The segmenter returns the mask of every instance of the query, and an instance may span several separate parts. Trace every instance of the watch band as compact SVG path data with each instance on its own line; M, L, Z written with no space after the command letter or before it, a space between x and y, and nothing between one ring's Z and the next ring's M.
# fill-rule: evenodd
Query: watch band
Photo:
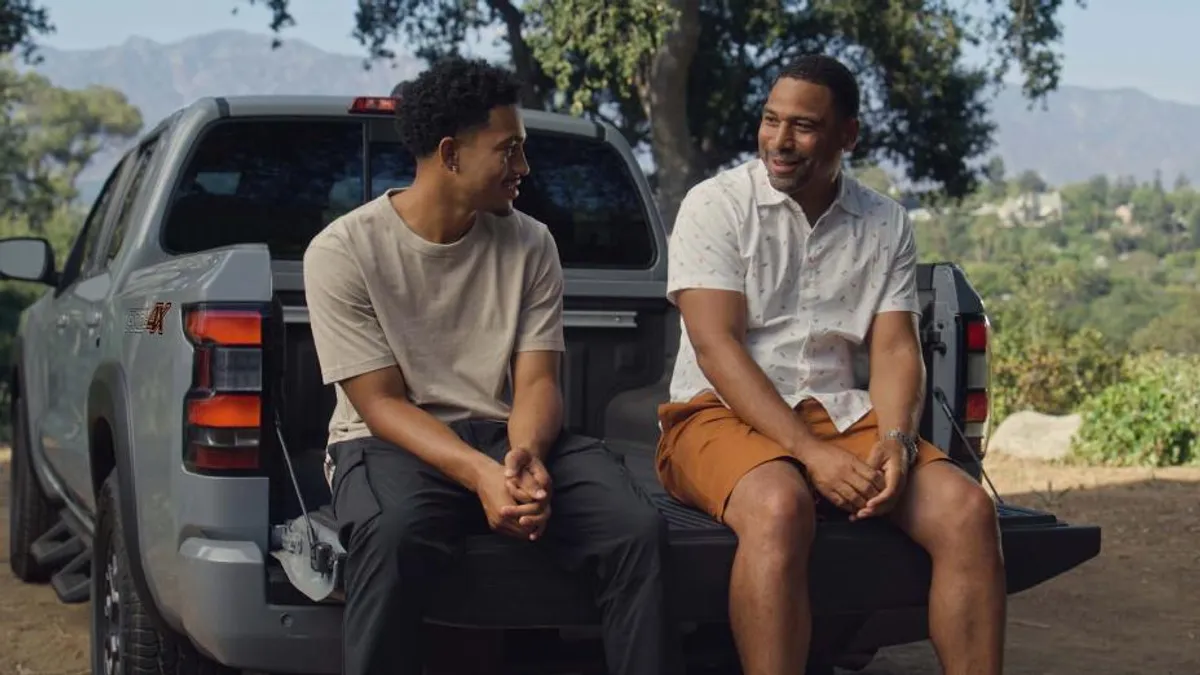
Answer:
M917 458L918 452L917 440L915 435L906 433L898 429L892 429L885 435L885 439L898 441L904 447L906 455L906 461L909 467L913 465Z

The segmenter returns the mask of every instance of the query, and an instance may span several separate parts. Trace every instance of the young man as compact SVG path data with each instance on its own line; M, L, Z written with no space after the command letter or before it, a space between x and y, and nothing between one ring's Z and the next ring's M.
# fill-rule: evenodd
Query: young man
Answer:
M568 569L594 569L610 673L632 675L665 673L669 647L662 586L665 522L612 453L597 441L564 435L558 373L564 345L562 310L563 277L554 240L545 225L513 209L521 180L529 171L523 149L526 134L517 104L519 85L509 74L482 61L443 60L403 87L396 112L402 141L417 159L416 179L408 189L393 189L331 223L312 240L304 259L306 297L324 382L336 384L337 403L329 427L332 500L347 549L344 660L346 675L421 673L420 626L432 578L458 554L464 533L492 530L546 548Z
M784 70L768 95L758 136L759 157L698 184L684 199L671 237L668 295L681 311L684 332L671 384L671 402L660 407L659 478L674 497L705 510L735 530L739 541L731 579L731 621L746 675L793 675L804 671L811 629L806 566L815 528L815 504L822 500L849 513L851 519L887 517L928 551L934 564L929 617L932 640L947 674L1000 674L1005 615L1005 588L994 502L939 450L915 435L923 404L924 365L919 342L914 236L904 208L840 172L843 153L854 149L858 132L859 90L851 73L835 59L808 55ZM852 354L864 343L869 355L869 386L855 387ZM879 560L882 575L889 561Z

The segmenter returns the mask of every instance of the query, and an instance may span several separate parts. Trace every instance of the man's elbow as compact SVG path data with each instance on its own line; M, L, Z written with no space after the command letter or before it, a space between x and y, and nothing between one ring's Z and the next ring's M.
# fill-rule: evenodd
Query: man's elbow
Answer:
M386 397L378 395L360 397L356 400L348 396L351 405L358 414L367 430L374 436L379 436L384 432L380 429L381 421L395 415L395 406L391 409L392 415L389 415L387 409L392 402Z
M396 382L394 377L390 377L390 373L376 371L344 380L340 383L348 401L371 432L378 435L381 421L394 417L398 409L408 405L407 393L403 384Z
M919 346L903 343L874 350L870 358L870 367L873 374L881 374L891 375L907 372L917 374L923 379L925 371L925 365L924 358Z
M702 371L708 374L711 369L728 360L731 350L739 348L739 343L731 334L717 333L696 337L692 337L691 342L699 365Z

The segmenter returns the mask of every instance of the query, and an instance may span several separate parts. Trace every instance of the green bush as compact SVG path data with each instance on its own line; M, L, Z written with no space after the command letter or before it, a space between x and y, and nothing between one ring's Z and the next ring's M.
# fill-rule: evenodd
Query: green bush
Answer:
M1072 326L1067 309L1078 303L1076 297L1093 278L1074 263L1061 263L1056 265L1018 269L1012 276L1013 292L991 303L994 334L991 353L991 383L994 424L998 424L1012 412L1029 409L1054 415L1071 413L1090 396L1123 379L1125 363L1124 350L1096 329Z
M1073 442L1073 453L1078 459L1092 463L1116 466L1143 466L1158 467L1200 463L1200 381L1200 357L1152 353L1132 359L1125 379L1104 389L1081 406L1082 425Z
M1022 410L1034 410L1047 414L1058 415L1071 413L1094 393L1122 379L1124 368L1124 357L1113 349L1097 331L1085 329L1072 335L1045 335L1037 337L1021 331L1007 331L998 333L992 353L992 367L993 413L997 424L1011 413Z

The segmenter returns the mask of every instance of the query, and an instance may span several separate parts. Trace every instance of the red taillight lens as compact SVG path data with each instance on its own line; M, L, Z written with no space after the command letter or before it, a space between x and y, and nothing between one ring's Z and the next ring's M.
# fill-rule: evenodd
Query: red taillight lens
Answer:
M188 423L196 426L220 428L258 428L261 420L261 397L257 395L243 395L216 394L209 397L188 400Z
M391 97L358 97L353 102L349 109L349 113L364 114L393 114L396 108L397 100Z
M966 395L964 415L966 441L971 445L975 455L982 458L986 452L985 438L990 415L989 385L990 375L989 355L990 325L986 315L968 316L965 326L966 363Z
M233 470L253 470L259 468L258 429L242 430L220 430L193 428L187 447L188 466L191 470L209 473Z
M186 308L184 323L187 336L194 346L194 380L185 405L185 464L189 470L206 473L236 472L259 469L262 419L263 322L265 313L259 309L200 306Z
M989 335L989 326L985 319L969 321L966 325L966 336L967 350L974 352L986 351L988 347Z
M986 390L976 390L967 393L964 419L968 423L977 423L986 421L989 414L989 396Z
M260 347L262 343L262 324L263 318L260 312L245 310L196 309L187 313L186 326L187 336L196 344L211 343L224 346L251 346Z

